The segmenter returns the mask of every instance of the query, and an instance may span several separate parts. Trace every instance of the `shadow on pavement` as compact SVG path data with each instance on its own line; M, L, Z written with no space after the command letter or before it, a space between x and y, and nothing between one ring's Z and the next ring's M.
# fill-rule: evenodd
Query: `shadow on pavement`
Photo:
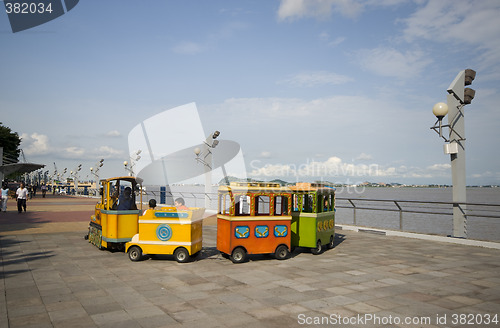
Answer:
M16 251L13 247L17 247L21 244L26 242L17 240L4 236L0 236L0 255L1 263L0 278L4 279L4 278L26 272L30 271L31 269L22 264L26 263L49 258L54 256L52 251L38 251L29 253L20 251Z

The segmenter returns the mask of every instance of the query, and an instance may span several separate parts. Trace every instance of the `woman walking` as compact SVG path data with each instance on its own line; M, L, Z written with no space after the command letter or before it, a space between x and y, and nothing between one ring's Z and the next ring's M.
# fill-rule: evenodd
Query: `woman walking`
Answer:
M9 191L7 184L7 183L4 182L2 186L1 193L1 202L2 206L1 207L1 211L6 212L7 208L8 193Z
M28 195L28 191L26 187L25 186L24 182L21 182L20 186L17 190L16 193L17 197L17 201L18 213L19 213L23 212L22 211L23 208L25 213L26 211L26 203Z

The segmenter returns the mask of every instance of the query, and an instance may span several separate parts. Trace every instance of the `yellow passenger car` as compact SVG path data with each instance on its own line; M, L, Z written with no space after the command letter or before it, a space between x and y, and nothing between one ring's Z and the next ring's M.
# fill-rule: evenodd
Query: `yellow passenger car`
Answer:
M159 209L149 209L140 217L138 233L134 235L131 241L126 243L125 247L131 261L137 261L141 259L144 254L164 254L169 255L173 254L175 259L180 263L187 262L191 256L202 250L202 221L205 208L190 208L187 210L179 210L175 207L164 207Z

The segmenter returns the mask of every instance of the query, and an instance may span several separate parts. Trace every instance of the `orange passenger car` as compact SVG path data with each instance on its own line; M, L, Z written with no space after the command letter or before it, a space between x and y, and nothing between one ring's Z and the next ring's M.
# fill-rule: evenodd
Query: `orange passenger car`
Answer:
M234 263L240 263L245 261L248 254L260 254L273 253L277 259L283 260L289 256L291 244L291 197L290 190L274 183L243 183L233 182L228 186L219 187L218 199L219 203L217 219L217 249L224 254L228 254Z

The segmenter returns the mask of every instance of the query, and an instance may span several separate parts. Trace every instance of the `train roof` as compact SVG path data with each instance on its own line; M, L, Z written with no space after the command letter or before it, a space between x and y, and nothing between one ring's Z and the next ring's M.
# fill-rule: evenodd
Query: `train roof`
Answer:
M123 180L131 182L137 182L138 184L142 184L143 180L143 179L137 177L129 176L122 176L120 177L115 177L99 180L102 182L108 182L116 180Z
M323 184L311 183L296 183L296 185L290 186L282 186L278 183L264 182L231 182L229 186L225 185L219 187L219 191L237 191L260 192L270 191L277 192L287 192L291 193L296 192L310 192L331 193L335 193L335 188L330 187Z
M247 191L251 192L268 191L291 192L287 187L282 187L279 183L261 182L231 182L229 186L225 185L219 187L219 191Z
M295 183L297 184L293 186L289 186L289 187L292 191L303 192L315 192L320 191L333 193L335 192L335 188L319 183Z

